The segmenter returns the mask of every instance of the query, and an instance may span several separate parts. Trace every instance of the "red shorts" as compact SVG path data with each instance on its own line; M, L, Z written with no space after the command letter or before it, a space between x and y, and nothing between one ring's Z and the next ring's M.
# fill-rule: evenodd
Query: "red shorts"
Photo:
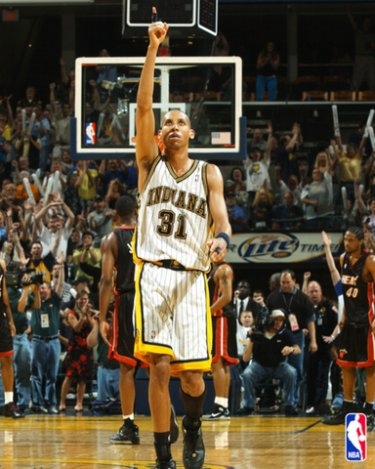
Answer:
M217 317L213 317L213 341L212 362L215 363L221 358L228 364L238 364L237 339L236 341L237 319L233 317Z

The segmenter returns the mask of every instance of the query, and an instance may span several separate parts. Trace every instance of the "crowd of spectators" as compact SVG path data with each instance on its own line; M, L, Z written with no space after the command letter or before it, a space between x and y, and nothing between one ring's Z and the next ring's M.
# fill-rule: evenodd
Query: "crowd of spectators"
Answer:
M361 224L370 214L374 173L374 152L371 148L369 137L363 125L347 136L345 143L340 135L331 138L327 135L327 143L314 152L304 151L304 143L301 126L295 122L290 131L281 135L274 134L271 122L266 129L257 128L253 130L248 139L248 156L244 163L231 168L225 179L225 192L229 216L235 233L253 231L293 231L318 232L324 229L331 231L342 231L349 223Z

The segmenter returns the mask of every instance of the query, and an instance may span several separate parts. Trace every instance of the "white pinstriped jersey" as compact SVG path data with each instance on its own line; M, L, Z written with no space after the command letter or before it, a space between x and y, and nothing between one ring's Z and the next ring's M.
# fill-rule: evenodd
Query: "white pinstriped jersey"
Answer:
M187 173L180 177L176 176L169 162L158 156L152 167L143 192L140 196L140 205L134 246L135 250L135 259L152 262L163 260L175 260L187 268L208 272L210 265L207 243L210 236L210 229L212 221L208 208L206 171L207 163L195 160Z

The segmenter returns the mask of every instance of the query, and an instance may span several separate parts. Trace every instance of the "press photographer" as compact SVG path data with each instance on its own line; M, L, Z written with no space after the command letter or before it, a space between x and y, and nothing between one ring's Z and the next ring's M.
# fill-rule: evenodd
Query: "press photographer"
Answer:
M296 416L295 401L294 396L297 379L297 371L286 361L289 355L297 355L301 353L299 346L295 342L293 335L285 326L285 313L280 309L274 309L266 318L261 328L251 331L249 335L249 342L244 352L243 357L244 361L249 363L242 375L245 392L242 406L238 413L240 415L249 415L254 413L256 402L256 390L268 383L273 379L281 380L284 409L285 415L290 416Z
M14 350L14 360L15 384L17 399L17 405L21 413L28 412L31 401L31 346L29 338L31 330L29 323L30 317L28 313L35 304L35 298L40 296L36 292L39 288L39 282L42 282L42 273L37 273L37 278L34 278L35 271L31 272L21 269L13 270L10 274L13 284L13 286L8 289L14 321L16 328L16 334L13 338Z
M32 405L31 409L34 413L53 414L58 414L56 390L56 384L60 361L61 346L59 337L60 321L60 311L62 290L64 281L64 272L63 265L59 264L59 274L54 285L52 290L50 283L44 281L41 284L34 287L35 296L31 309L32 313L30 323L32 331L32 348L33 350L31 372L32 400ZM32 279L25 276L22 281L28 282ZM34 275L32 281L39 281L39 278ZM33 285L26 287L31 289Z

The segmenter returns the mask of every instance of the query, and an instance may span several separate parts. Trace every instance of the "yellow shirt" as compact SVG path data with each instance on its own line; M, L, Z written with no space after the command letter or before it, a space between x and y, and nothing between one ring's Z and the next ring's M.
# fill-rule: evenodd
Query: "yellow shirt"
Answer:
M83 180L78 188L78 194L82 199L87 200L92 200L95 198L96 192L96 187L95 183L92 183L90 178L89 177L87 173L83 176ZM88 172L90 172L91 178L95 181L98 175L98 173L97 169L88 169ZM81 169L80 171L79 169L80 174L82 173Z

